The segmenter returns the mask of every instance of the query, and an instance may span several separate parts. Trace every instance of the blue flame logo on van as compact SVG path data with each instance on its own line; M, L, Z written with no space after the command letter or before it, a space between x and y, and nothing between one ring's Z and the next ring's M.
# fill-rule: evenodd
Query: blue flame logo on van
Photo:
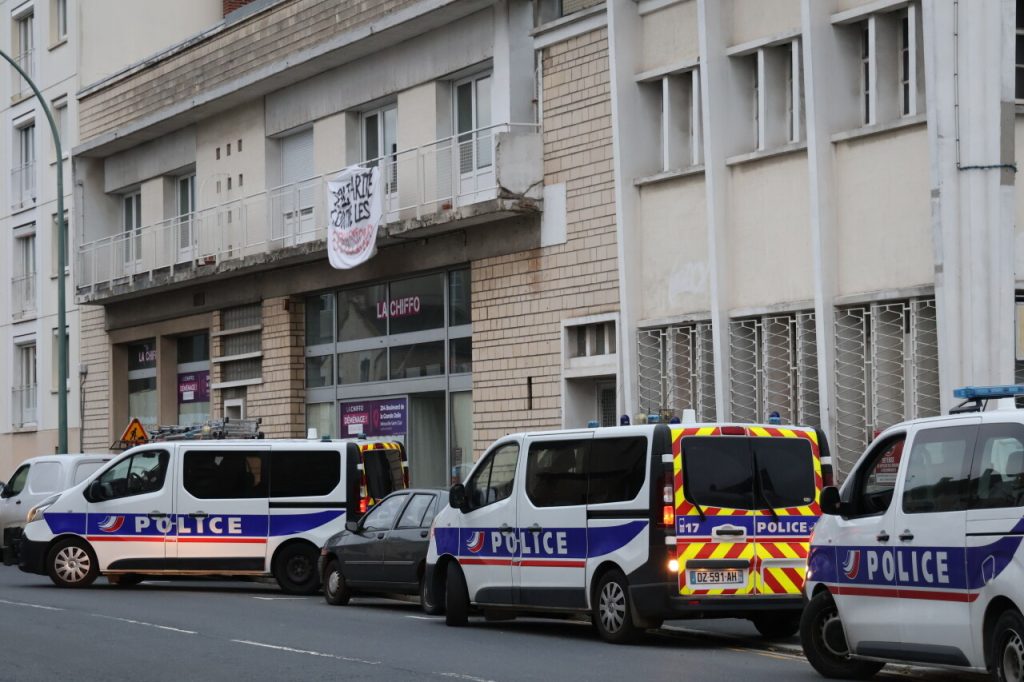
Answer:
M849 550L845 561L843 565L843 570L847 578L851 580L856 579L860 569L861 554L861 550Z
M119 515L117 516L108 516L98 524L98 529L105 533L115 533L121 529L124 524L125 518L124 516Z
M484 545L485 535L483 531L475 531L469 538L466 543L467 548L471 553L476 554L480 552Z

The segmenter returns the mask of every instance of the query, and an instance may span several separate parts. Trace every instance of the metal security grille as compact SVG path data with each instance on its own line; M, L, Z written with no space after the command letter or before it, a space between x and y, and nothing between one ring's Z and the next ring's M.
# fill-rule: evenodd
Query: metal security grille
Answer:
M678 415L686 408L694 408L698 421L714 421L716 417L712 331L709 321L653 329L639 330L638 335L638 405L641 410L650 413L668 410Z
M772 412L778 412L783 422L815 426L820 424L815 319L813 312L794 313L730 321L730 399L731 419L740 422L765 422Z
M836 448L840 469L846 471L857 459L866 445L878 431L905 420L939 414L938 345L935 301L930 298L922 298L837 309L835 318Z

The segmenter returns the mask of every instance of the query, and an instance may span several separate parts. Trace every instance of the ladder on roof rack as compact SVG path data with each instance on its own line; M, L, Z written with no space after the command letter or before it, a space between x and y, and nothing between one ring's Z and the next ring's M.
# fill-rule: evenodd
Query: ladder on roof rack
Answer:
M111 444L111 450L122 450L149 442L160 442L190 440L256 439L263 439L266 435L259 429L263 419L235 419L225 418L192 425L159 425L144 437L128 440L120 439Z

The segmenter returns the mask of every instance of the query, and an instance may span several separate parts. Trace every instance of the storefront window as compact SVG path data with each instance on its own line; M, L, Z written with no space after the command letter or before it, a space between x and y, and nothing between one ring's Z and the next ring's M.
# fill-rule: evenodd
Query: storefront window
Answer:
M155 370L157 355L155 340L150 340L138 343L128 345L128 372L142 370Z
M338 341L342 342L382 336L387 333L387 287L383 283L357 289L342 290L338 294L337 317Z
M444 326L444 272L390 283L390 297L385 315L390 319L390 334L406 333L440 328Z
M449 371L453 374L458 373L469 373L472 369L472 337L452 338L449 343L450 349Z
M455 326L469 324L471 320L470 285L470 271L468 269L449 272L449 326Z
M334 339L334 294L323 294L307 298L305 307L306 325L306 345L311 346L332 343Z
M465 481L473 465L472 436L472 424L473 414L472 395L471 391L451 393L451 473L450 486Z
M205 333L191 335L177 338L177 350L178 364L182 364L194 362L209 362L209 336Z
M390 376L391 380L440 375L445 374L444 349L444 341L438 341L394 347L391 350L391 367Z
M317 429L317 437L321 438L325 436L336 437L341 436L332 427L334 423L334 404L331 402L312 403L306 406L306 425L308 434L308 429L313 428Z
M179 337L177 341L177 391L178 425L202 424L210 418L210 383L209 338L207 332Z
M333 378L334 372L332 355L326 355L326 356L312 357L306 359L306 388L318 388L333 385Z
M362 351L357 351L338 354L338 384L349 384L382 381L387 380L387 349L381 348Z
M156 376L157 353L155 339L127 345L128 358L129 417L136 418L146 427L156 426L158 422L158 410Z

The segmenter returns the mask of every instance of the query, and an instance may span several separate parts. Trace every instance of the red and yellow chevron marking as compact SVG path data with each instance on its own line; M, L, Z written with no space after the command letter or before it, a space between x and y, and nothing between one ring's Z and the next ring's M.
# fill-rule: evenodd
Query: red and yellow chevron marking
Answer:
M753 542L722 543L698 541L694 542L680 541L677 545L676 551L680 566L679 583L679 592L683 595L698 595L717 596L755 593L756 587L755 572L750 567L755 558L755 548ZM743 587L719 588L691 588L686 582L687 570L686 563L692 559L748 559L747 582Z
M371 450L386 449L397 450L401 449L401 445L397 442L371 442L367 443L362 443L358 444L359 450L362 452L366 452Z
M805 582L806 562L809 551L809 542L779 542L757 541L756 548L757 583L756 590L758 594L801 594Z

